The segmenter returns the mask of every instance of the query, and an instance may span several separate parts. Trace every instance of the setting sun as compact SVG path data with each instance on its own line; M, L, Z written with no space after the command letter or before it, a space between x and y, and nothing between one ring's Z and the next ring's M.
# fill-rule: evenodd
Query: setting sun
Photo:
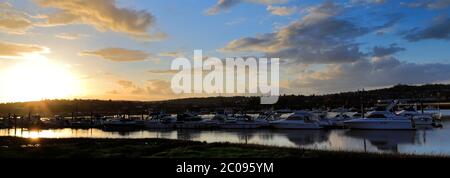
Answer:
M81 93L82 86L80 81L69 71L68 71L66 66L53 63L43 55L30 55L22 62L3 71L0 80L2 84L1 92L3 96L0 99L3 102L10 102L33 101L47 99L69 98Z

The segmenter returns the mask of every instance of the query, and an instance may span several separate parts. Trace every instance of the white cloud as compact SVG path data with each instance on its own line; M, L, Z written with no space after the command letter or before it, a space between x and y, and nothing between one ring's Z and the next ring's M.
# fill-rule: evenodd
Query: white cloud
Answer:
M140 40L157 40L165 38L165 34L161 33L150 34L149 31L151 27L155 25L155 17L147 11L116 7L115 0L79 0L75 1L61 0L34 0L39 6L47 8L54 8L58 10L55 13L47 15L47 22L38 24L41 26L66 25L75 23L93 25L98 31L104 31L109 30L126 34Z

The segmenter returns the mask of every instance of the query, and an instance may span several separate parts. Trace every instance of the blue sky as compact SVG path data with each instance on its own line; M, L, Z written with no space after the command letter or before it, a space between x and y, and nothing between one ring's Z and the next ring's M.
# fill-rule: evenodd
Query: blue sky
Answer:
M170 75L150 72L168 70L174 56L163 55L163 53L191 56L194 49L203 49L204 55L217 57L252 56L262 56L279 57L288 64L280 66L284 93L307 94L318 94L389 86L399 83L412 84L435 83L448 83L450 64L450 4L449 0L405 1L383 0L351 0L329 1L297 0L169 0L162 1L152 0L101 0L95 1L13 0L0 0L1 5L0 32L0 41L3 46L12 46L23 53L0 52L0 69L4 71L24 62L24 53L37 53L46 57L52 63L67 67L71 74L85 85L83 92L71 95L71 97L114 99L133 99L148 100L173 98L178 97L167 93L157 93L169 86ZM140 54L146 56L135 60L121 59L111 60L112 56L104 56L103 49L108 52L126 53L128 57L132 58ZM32 45L48 48L51 52L43 53L23 48ZM284 31L292 32L284 39L276 38ZM373 52L376 46L385 54L380 55ZM281 47L273 51L264 50L271 47ZM68 14L73 19L60 19ZM267 43L250 43L255 40L259 40ZM323 33L324 37L313 36L318 33ZM74 39L61 38L61 36L70 37ZM327 51L334 55L328 57Z

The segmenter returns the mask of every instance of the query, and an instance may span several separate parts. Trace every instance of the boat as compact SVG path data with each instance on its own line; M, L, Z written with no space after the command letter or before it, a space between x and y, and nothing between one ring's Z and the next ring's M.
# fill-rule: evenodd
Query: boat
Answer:
M341 128L345 127L344 121L347 121L353 118L344 113L340 113L338 114L337 114L333 117L331 117L327 118L327 119L329 123L330 127L335 128Z
M175 128L176 126L177 118L174 117L169 114L167 114L163 112L153 112L152 114L151 112L147 118L147 121L145 121L145 127L149 129L168 129Z
M248 115L244 114L239 114L241 115L228 116L221 122L218 124L220 128L225 129L255 129L259 128L268 127L270 123L266 120L260 119L255 119L252 117Z
M144 128L145 124L146 123L142 120L138 120L130 118L127 118L123 116L118 116L120 117L107 118L105 122L103 123L103 127L108 130L131 130L140 129Z
M279 120L281 115L283 115L283 113L281 113L273 111L266 111L268 112L263 112L259 113L255 120L272 121Z
M352 129L369 129L392 130L412 130L416 128L416 126L414 120L404 116L400 116L388 111L371 111L373 112L369 112L367 117L363 118L359 118L353 119L346 121L344 121L344 125L349 128Z
M296 111L296 112L289 114L286 116L280 116L286 118L279 120L270 122L270 125L275 128L280 129L321 129L324 127L317 116L309 112L305 111Z
M436 123L432 113L422 113L418 112L415 108L411 107L407 108L406 108L396 113L396 114L400 116L409 117L413 119L416 125L421 126L432 126L436 125Z
M182 114L178 114L176 119L175 128L180 129L205 129L210 128L213 126L210 124L208 124L204 122L203 118L195 113L191 112L186 112Z
M70 121L66 119L62 116L59 115L55 115L55 116L51 118L45 119L42 120L42 126L45 128L63 128L70 127Z

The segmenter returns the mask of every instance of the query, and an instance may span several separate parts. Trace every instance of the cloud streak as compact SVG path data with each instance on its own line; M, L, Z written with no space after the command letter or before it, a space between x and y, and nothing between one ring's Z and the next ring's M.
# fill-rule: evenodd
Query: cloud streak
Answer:
M212 7L206 10L205 13L208 15L215 15L222 11L227 10L241 3L249 3L266 5L281 4L287 3L289 1L287 0L218 0L216 4Z
M401 3L408 7L413 8L424 8L432 10L435 10L444 9L450 6L450 0L419 0L421 1L417 1L408 3Z
M0 58L19 58L29 54L40 54L49 53L50 49L46 47L38 45L26 44L16 43L6 42L0 41Z
M0 30L8 33L21 34L25 33L28 29L32 28L33 24L32 23L28 18L27 14L19 11L15 10L12 5L7 2L3 2L5 3L0 3Z
M132 50L121 48L104 48L106 49L102 49L95 51L86 51L79 53L82 56L94 56L99 57L115 62L125 62L138 61L142 61L147 59L151 56L149 54L143 51L137 50Z
M295 7L291 7L275 6L270 5L268 6L267 7L267 11L269 11L272 15L283 16L287 16L292 14L296 12L297 8Z
M431 39L442 40L450 40L450 18L448 17L438 17L431 25L425 28L421 29L413 29L408 32L404 36L405 39L411 42L415 42L423 40Z

